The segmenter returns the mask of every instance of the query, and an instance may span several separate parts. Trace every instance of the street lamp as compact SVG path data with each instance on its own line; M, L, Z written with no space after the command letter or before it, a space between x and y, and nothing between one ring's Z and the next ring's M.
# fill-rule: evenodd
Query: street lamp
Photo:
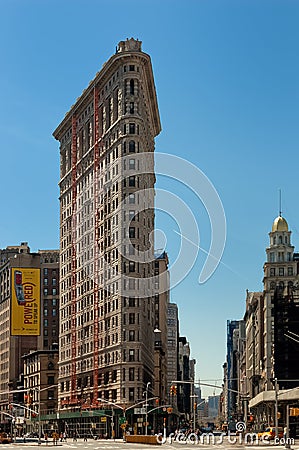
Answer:
M146 386L146 392L145 390L146 398L146 402L145 406L146 410L146 416L145 431L145 435L149 434L148 433L148 389L151 383L149 381Z

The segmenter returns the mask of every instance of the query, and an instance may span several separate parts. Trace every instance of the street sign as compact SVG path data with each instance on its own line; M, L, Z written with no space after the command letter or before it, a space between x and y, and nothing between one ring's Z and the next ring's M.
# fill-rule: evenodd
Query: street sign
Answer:
M146 414L146 408L142 407L143 408L134 408L134 414L138 415L139 414Z
M124 417L119 417L119 424L123 424L126 423L126 418Z

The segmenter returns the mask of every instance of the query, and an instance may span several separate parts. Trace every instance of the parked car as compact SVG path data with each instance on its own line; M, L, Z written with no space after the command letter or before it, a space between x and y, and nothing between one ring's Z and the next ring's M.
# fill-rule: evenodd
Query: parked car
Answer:
M271 440L275 438L275 427L268 427L263 431L258 433L258 438L261 439L267 440ZM282 427L278 427L278 438L283 438L283 429Z

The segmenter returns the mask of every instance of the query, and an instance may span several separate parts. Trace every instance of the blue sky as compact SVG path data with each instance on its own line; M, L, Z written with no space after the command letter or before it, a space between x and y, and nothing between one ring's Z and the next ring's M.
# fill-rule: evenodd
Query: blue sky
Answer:
M192 355L197 361L197 376L204 380L222 379L222 365L225 359L226 319L240 319L244 313L245 291L262 289L262 269L271 225L278 212L278 189L282 190L283 212L293 233L293 244L299 249L298 171L299 115L299 2L290 0L239 0L157 1L27 0L1 0L0 32L1 60L0 83L1 174L0 179L1 199L0 248L27 240L32 250L58 247L59 225L58 182L59 178L59 149L51 134L67 111L103 64L114 52L118 42L132 36L143 41L143 50L151 55L163 130L156 142L156 151L179 156L198 166L214 184L223 203L227 222L227 240L222 262L215 273L206 283L199 285L198 278L204 259L202 252L188 277L171 292L171 299L179 305L181 333L187 336L191 343ZM199 224L202 247L207 250L210 242L210 226L207 214L202 204L182 186L158 179L157 186L166 187L182 197L193 211ZM175 260L178 247L178 238L173 221L159 212L156 225L166 234L170 262ZM211 395L214 389L204 389L205 394Z

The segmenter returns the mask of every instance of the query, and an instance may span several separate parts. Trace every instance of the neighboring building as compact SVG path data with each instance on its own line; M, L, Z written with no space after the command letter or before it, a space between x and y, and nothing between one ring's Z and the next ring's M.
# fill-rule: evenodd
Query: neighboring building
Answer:
M274 296L274 369L275 378L276 376L280 389L291 389L299 386L299 368L298 364L299 358L299 291L292 286L281 289L277 286Z
M208 396L208 417L212 419L212 418L217 419L218 417L219 408L219 404L220 396L218 395ZM215 421L216 423L216 420Z
M101 406L112 401L125 406L141 400L148 383L150 397L154 387L154 363L153 359L154 329L154 252L151 243L154 230L154 139L161 129L153 75L150 57L141 51L141 42L133 38L119 43L116 53L109 59L77 100L55 131L54 136L60 143L60 206L61 210L60 235L60 302L59 389L59 409L72 410Z
M247 371L249 379L249 394L250 398L249 405L253 425L257 430L264 424L275 425L275 402L277 397L278 409L280 414L279 425L284 425L286 421L286 400L298 403L298 381L297 360L298 356L293 345L292 337L299 333L298 325L299 321L297 292L298 276L298 254L294 252L294 247L291 243L291 236L286 219L280 215L274 220L270 234L270 246L266 249L267 259L264 265L264 291L262 297L258 292L248 304L245 316L246 320L247 356Z
M39 350L30 352L22 357L24 365L24 382L25 396L24 401L28 408L35 410L36 412L35 418L32 417L32 413L26 410L26 418L27 426L30 424L32 429L36 427L38 416L39 406L41 409L41 418L42 420L44 415L53 415L52 424L57 422L57 418L58 366L58 348L55 350ZM50 431L51 427L49 420L46 426L44 423L43 430L46 431ZM28 426L27 431L29 430Z
M36 253L30 253L30 249L26 241L19 246L11 246L0 251L0 258L1 262L0 271L0 321L1 325L0 340L1 375L0 388L0 409L7 410L9 401L23 402L23 394L16 394L8 395L8 390L15 390L23 385L23 365L22 356L31 350L37 348L37 333L30 335L16 335L12 327L16 327L19 331L16 332L22 333L22 325L12 320L12 311L24 308L22 304L24 302L21 297L24 293L22 291L22 276L21 269L27 268L40 270L40 256ZM16 290L20 285L20 301L16 296ZM20 281L14 278L20 275ZM25 308L23 311L22 317L25 313ZM39 330L37 325L37 330L39 335ZM22 321L25 322L24 316ZM32 332L29 329L28 333Z
M250 398L254 397L256 395L263 389L264 385L264 331L263 310L264 300L262 292L251 292L247 291L246 296L246 311L244 316L246 341L245 360L245 373L240 381L241 386L241 390L244 395L248 394Z
M154 334L154 361L155 365L154 374L154 386L153 395L159 398L160 404L166 404L168 399L167 380L167 354L168 338L167 317L169 301L169 282L168 259L168 254L164 251L161 253L155 253L154 272L155 277L159 276L159 283L157 291L154 298L154 311L155 316L154 321L155 325Z
M237 390L238 384L237 357L237 343L236 334L239 330L240 322L239 320L228 320L227 323L227 393L226 391L227 399L227 412L226 416L230 419L234 418L237 413Z
M0 340L1 374L0 391L0 408L6 411L9 402L23 403L24 399L23 391L9 395L8 390L14 390L24 388L24 376L23 357L32 351L49 349L55 344L57 349L57 337L59 332L58 311L59 306L58 299L58 292L52 291L59 281L59 252L55 250L45 250L35 253L31 253L27 242L22 242L20 246L10 246L0 251L0 321L1 325ZM44 270L48 271L49 275L47 283ZM56 281L53 281L55 272ZM45 292L46 286L49 292ZM54 302L56 306L54 314Z
M291 231L289 231L287 221L280 215L273 221L272 230L269 234L270 240L270 245L266 250L267 260L264 266L264 276L263 280L264 286L264 315L263 320L265 325L264 330L264 372L265 390L273 390L273 385L271 382L271 378L275 377L273 360L274 344L274 317L273 312L274 294L277 289L282 290L287 287L292 288L297 278L297 262L294 258L294 247L291 243Z
M190 368L190 347L189 343L186 338L180 335L179 340L178 373L178 380L190 382L191 381ZM177 390L178 411L186 413L186 418L190 420L193 408L194 399L190 396L194 394L193 393L191 387L191 383L178 383Z
M173 408L177 411L177 402L178 386L176 387L176 391L170 387L174 384L171 382L178 380L178 348L179 328L178 309L177 304L173 303L168 303L167 320L167 332L168 336L167 349L167 375L168 387L167 391L169 395L169 401Z
M59 250L39 250L40 257L41 277L41 296L42 300L41 317L41 333L38 339L38 349L49 350L54 349L58 349L59 331Z

